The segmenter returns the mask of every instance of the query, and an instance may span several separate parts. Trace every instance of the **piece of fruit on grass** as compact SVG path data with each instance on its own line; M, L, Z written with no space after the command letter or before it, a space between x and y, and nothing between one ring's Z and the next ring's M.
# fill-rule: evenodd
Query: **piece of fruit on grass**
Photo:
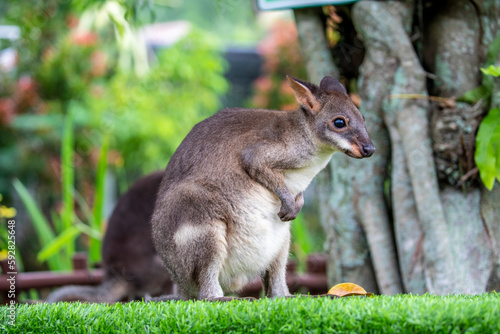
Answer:
M356 296L361 296L374 297L373 293L367 292L360 286L356 284L352 283L341 283L334 286L329 290L327 294L334 295L339 297Z

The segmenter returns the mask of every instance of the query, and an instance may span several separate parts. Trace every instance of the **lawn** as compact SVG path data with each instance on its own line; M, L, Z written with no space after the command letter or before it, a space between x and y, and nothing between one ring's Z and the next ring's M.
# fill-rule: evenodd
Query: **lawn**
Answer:
M8 307L0 307L0 330L14 333L195 333L348 333L376 332L381 333L500 333L500 294L493 293L474 296L463 295L455 296L436 296L428 295L420 296L404 295L367 298L351 297L332 300L323 298L263 299L254 302L236 301L225 303L193 302L132 303L108 305L101 304L60 303L53 305L42 304L17 306L16 326L8 326Z

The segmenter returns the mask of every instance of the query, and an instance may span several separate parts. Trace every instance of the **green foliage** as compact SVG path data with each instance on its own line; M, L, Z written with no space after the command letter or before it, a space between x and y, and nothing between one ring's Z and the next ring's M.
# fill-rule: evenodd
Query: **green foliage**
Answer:
M489 111L487 116L481 121L476 137L476 144L475 161L480 173L481 180L488 190L492 190L496 179L500 182L500 109L494 108ZM497 77L500 76L500 67L491 65L486 69L480 69L484 74Z
M96 75L93 69L95 66L93 59L98 51L97 36L91 33L81 33L78 35L74 33L65 35L53 46L45 51L40 67L35 74L35 78L39 85L40 94L44 99L51 100L69 101L73 99L81 99L86 93L88 89L88 85L94 80Z
M487 189L492 190L496 178L500 182L500 109L496 108L489 111L488 115L481 122L476 138L476 144L475 161L480 173L481 179Z
M491 93L491 91L486 87L482 85L474 89L467 92L461 97L460 97L459 101L464 102L471 104L473 104L477 103L481 100L489 100Z
M286 75L290 75L299 78L305 78L306 74L305 67L301 56L297 30L294 22L277 20L271 28L267 37L259 44L259 49L264 58L263 73L255 82L254 87L254 95L251 101L251 107L259 108L285 110L292 110L297 108L298 104L292 90L287 82Z
M68 269L70 258L76 247L89 246L91 262L99 261L103 218L104 176L107 167L106 156L118 175L120 185L158 167L163 169L179 143L195 123L212 114L219 108L219 98L228 88L223 76L224 64L218 47L206 33L195 31L183 41L159 53L155 63L147 63L145 47L140 47L136 32L140 14L153 7L153 3L124 0L92 1L77 0L66 2L20 0L0 6L4 10L0 15L4 22L21 27L21 38L11 44L20 53L17 68L9 74L10 83L0 79L0 192L12 203L11 179L16 178L25 184L24 202L32 207L31 214L38 229L40 242L44 247L37 257L42 260L48 259L50 269ZM43 237L50 242L43 242L41 237L48 228L54 235ZM35 196L38 206L26 188L43 195ZM91 209L84 199L93 197L95 202ZM72 123L74 127L63 132L65 123ZM50 212L50 219L43 217L42 212ZM79 238L83 232L90 238ZM83 196L74 189L82 189Z
M191 34L170 48L159 52L157 60L147 75L139 79L134 75L125 73L116 75L107 85L96 86L94 95L87 101L94 128L110 134L110 148L119 151L124 160L125 168L143 173L165 167L169 158L193 125L217 111L219 107L219 97L227 90L227 84L223 76L224 63L213 41L204 33L194 30Z
M73 113L70 111L67 115L65 121L63 133L61 155L62 186L63 209L61 215L61 220L63 231L66 231L70 229L73 222L74 212L74 202L73 198L74 180L74 168L73 164L74 158L74 144ZM67 249L67 255L72 256L75 251L74 244L75 243L71 242L66 245ZM70 261L69 257L66 261Z
M309 233L308 227L301 212L291 224L291 230L292 238L293 242L291 248L292 253L297 257L299 264L299 270L302 271L304 270L306 266L307 256L312 253L315 249L310 232Z
M467 92L457 100L473 104L479 103L481 101L487 106L492 108L481 122L476 137L476 149L474 157L475 162L479 170L481 180L488 190L492 190L496 179L500 180L500 110L496 106L492 105L492 94L498 94L494 91L495 87L493 78L500 76L500 67L493 65L498 58L500 50L500 33L495 39L489 48L486 61L487 68L480 68L483 74L481 86Z
M61 155L63 208L61 214L51 211L52 225L38 207L34 199L24 185L17 178L13 184L29 214L40 242L43 247L36 257L41 262L47 261L50 270L71 270L71 261L76 249L76 239L83 233L88 235L91 240L91 261L96 262L100 259L100 227L102 212L103 190L103 177L106 169L107 143L103 143L101 151L96 186L98 194L95 198L94 213L87 216L91 218L88 226L79 221L75 207L74 172L74 127L73 113L69 112L65 119L64 124ZM83 210L88 209L86 203ZM83 199L79 198L80 204Z
M210 1L188 0L167 0L165 1L155 1L153 10L157 21L161 22L165 22L177 20L186 20L192 23L206 32L216 36L221 40L233 46L236 44L254 44L261 38L264 33L257 23L251 0L216 0Z
M334 299L320 298L262 299L253 302L243 301L235 301L224 303L216 303L196 301L178 302L146 303L142 302L107 304L69 303L22 305L16 307L16 326L7 325L9 311L6 306L0 307L0 329L10 333L83 333L228 333L498 333L500 329L500 294L493 293L473 296L464 295L442 296L422 295L376 296L372 298L361 298L355 297Z
M95 231L102 231L104 195L105 185L105 176L107 168L107 158L109 143L109 136L106 135L103 139L97 169L95 185L95 192L94 211L89 226ZM91 236L89 242L89 255L91 263L97 263L101 257L101 240Z
M20 27L21 31L21 38L15 41L14 46L17 50L23 51L18 53L19 58L18 65L17 64L19 73L36 73L41 65L40 61L33 61L42 55L43 51L53 44L55 40L58 36L57 32L64 31L66 27L66 23L65 19L72 11L73 7L72 1L64 1L58 2L56 7L53 1L39 0L19 0L15 1L8 1L5 12L0 13L4 18L6 23Z
M14 187L18 193L31 219L38 237L41 244L49 244L55 237L54 233L48 221L38 207L35 201L29 192L20 181L16 179L13 183ZM59 269L64 267L64 266L60 257L59 257L49 259L48 264L50 268Z
M474 104L482 100L487 104L485 105L490 105L491 101L491 96L493 89L493 75L498 72L494 65L500 51L500 33L494 40L488 49L487 58L485 64L489 68L481 69L483 74L482 79L482 85L470 91L466 92L463 96L458 99L458 101Z
M490 65L487 69L481 68L481 70L484 74L489 75L496 76L494 77L499 77L500 75L500 67L492 65Z

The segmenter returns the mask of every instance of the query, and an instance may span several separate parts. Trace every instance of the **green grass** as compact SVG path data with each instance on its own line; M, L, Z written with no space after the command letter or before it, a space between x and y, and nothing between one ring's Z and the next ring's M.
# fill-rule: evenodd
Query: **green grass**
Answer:
M108 305L98 304L62 303L51 305L43 304L18 306L16 323L14 327L7 325L7 307L0 308L0 330L15 333L193 333L367 333L500 333L500 293L474 296L413 296L409 295L389 296L377 296L373 298L345 298L333 300L324 298L264 299L255 302L235 301L224 303L195 302L133 303Z

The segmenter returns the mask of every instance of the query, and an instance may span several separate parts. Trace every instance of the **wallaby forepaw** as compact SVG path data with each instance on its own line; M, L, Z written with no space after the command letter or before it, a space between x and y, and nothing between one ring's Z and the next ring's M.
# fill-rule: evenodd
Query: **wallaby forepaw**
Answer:
M298 214L302 208L304 204L304 199L303 194L301 191L295 198L295 211L297 215L299 215Z
M278 215L282 222L283 221L290 221L295 219L298 213L295 213L295 210L293 210L290 212L288 212L288 213L283 210L283 206L278 214Z
M283 221L289 221L294 219L297 215L295 201L294 199L291 195L289 198L285 198L281 200L281 204L282 204L279 212L278 213L279 218Z
M299 213L302 208L304 201L302 193L299 193L295 198L294 204L292 208L292 206L288 206L282 205L279 213L278 214L279 218L283 221L290 221L295 219Z

